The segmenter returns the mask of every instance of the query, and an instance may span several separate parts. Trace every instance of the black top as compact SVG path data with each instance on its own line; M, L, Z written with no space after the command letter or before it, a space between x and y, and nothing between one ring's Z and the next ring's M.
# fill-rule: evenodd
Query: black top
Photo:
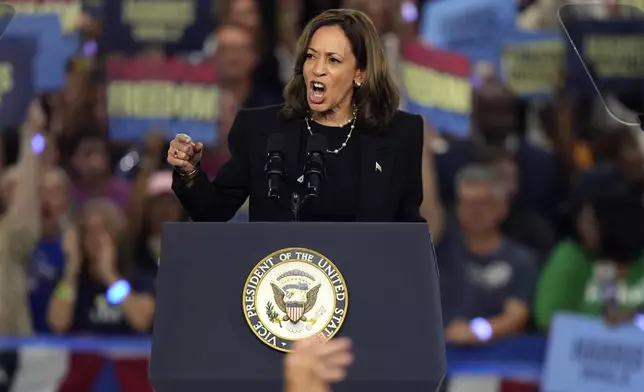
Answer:
M95 334L114 335L137 334L127 320L121 305L110 305L104 297L108 288L87 277L79 282L77 299L71 331L80 334ZM136 272L130 282L132 290L140 294L149 294L155 297L156 291L156 271L140 269Z
M221 222L230 220L249 197L249 221L292 221L291 194L297 187L297 180L303 173L302 158L309 133L303 119L285 119L281 112L281 106L270 106L265 108L240 110L229 133L230 160L222 166L213 182L200 170L194 178L190 187L175 172L172 188L192 220ZM309 220L324 221L389 222L423 222L419 209L422 199L422 182L421 169L423 142L423 122L420 116L398 111L390 123L378 130L370 129L360 122L356 123L353 135L347 146L338 156L329 158L330 179L320 186L324 193L315 209L303 215ZM285 162L287 178L281 189L279 202L269 198L264 170L266 162L266 146L270 135L277 132L283 133L285 141ZM334 142L343 133L334 129L328 135L330 148L337 148ZM325 132L324 127L316 126L316 131Z
M353 135L347 144L338 154L329 153L326 157L326 177L320 189L318 198L308 200L301 206L300 215L300 221L329 222L355 222L358 203L359 189L358 185L359 179L359 145ZM338 149L346 139L351 127L351 123L341 127L329 127L310 121L311 131L325 135L328 142L328 150ZM306 142L310 133L305 137L301 138L300 157L300 166L304 167L306 163Z

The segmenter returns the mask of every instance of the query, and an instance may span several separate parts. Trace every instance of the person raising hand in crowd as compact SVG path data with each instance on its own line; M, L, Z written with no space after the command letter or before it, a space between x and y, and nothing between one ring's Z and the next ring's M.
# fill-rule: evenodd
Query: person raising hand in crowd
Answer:
M29 335L33 333L32 319L29 304L29 283L26 271L29 259L38 242L42 230L39 188L40 178L38 174L40 167L39 158L32 146L32 139L45 127L45 117L41 103L35 99L30 105L25 123L20 131L19 157L16 165L3 170L0 185L0 336L8 337ZM7 391L11 389L18 366L19 358L16 350L4 349L0 351L0 374L4 375L0 381L0 391Z
M39 187L40 181L38 173L40 168L39 159L32 146L32 139L45 127L45 116L41 103L35 99L30 105L26 121L21 130L19 159L17 164L2 173L2 195L0 208L0 335L5 336L25 335L33 333L28 301L28 284L25 272L27 262L40 237L41 229Z

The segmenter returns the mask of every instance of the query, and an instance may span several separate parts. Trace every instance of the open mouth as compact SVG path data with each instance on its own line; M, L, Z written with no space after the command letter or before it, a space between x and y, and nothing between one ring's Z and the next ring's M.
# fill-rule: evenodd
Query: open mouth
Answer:
M322 93L324 92L326 88L324 84L319 82L311 82L311 86L313 91L315 92Z
M315 104L319 104L323 102L326 89L326 87L323 83L314 81L310 83L310 91L309 98L311 102Z

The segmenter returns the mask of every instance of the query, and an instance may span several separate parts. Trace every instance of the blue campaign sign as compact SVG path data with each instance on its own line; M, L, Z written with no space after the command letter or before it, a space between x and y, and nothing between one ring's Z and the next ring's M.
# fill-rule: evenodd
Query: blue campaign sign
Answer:
M82 37L81 37L80 33L76 33L63 36L63 53L65 60L70 59L74 57L78 52L81 46Z
M641 54L644 47L644 22L641 18L627 20L612 20L608 21L584 20L566 22L566 28L570 36L570 41L567 45L566 55L567 77L566 82L571 91L584 95L592 95L596 94L595 88L590 81L591 76L602 93L618 93L641 92L644 88L644 64L641 60ZM590 78L585 70L584 63L590 72Z
M546 99L551 96L564 70L565 45L560 34L555 33L541 32L530 32L517 30L513 33L508 35L503 41L501 59L501 74L503 79L518 96L528 99Z
M489 61L498 66L503 36L509 31L515 28L517 11L515 2L506 0L433 0L426 5L423 11L421 22L421 39L425 42L438 48L458 52L467 56L473 61Z
M135 0L111 0L103 2L103 36L109 38L104 41L103 45L106 51L132 54L145 49L156 49L161 48L172 54L184 52L200 51L206 39L212 32L213 16L212 8L214 3L210 0Z
M607 327L600 318L569 314L560 314L555 317L550 333L542 383L542 390L546 392L557 392L561 391L572 392L641 392L644 384L644 332L633 325L614 327Z
M34 88L36 93L41 93L59 90L63 88L65 83L65 71L66 59L65 46L62 33L62 27L58 16L54 14L43 14L39 15L16 15L9 25L4 37L34 37L37 39L38 49L35 60L33 78L34 78Z
M37 43L35 38L15 38L5 37L0 40L0 125L5 126L18 127L23 123L31 100L34 94L32 72L34 60L37 50Z
M81 0L22 0L13 4L17 15L42 15L55 14L59 18L62 27L63 41L63 51L66 58L71 57L76 54L80 47L81 35L77 28L77 24L82 13L82 7Z

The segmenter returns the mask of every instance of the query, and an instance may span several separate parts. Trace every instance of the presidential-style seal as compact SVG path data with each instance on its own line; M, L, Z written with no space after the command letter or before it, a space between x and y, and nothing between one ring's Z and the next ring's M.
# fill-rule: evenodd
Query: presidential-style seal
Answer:
M272 253L260 261L251 272L245 284L242 295L243 310L248 324L255 335L267 345L279 351L288 352L292 343L298 340L311 337L327 340L334 336L342 325L347 313L348 295L346 284L341 273L331 261L319 253L306 248L285 248Z

